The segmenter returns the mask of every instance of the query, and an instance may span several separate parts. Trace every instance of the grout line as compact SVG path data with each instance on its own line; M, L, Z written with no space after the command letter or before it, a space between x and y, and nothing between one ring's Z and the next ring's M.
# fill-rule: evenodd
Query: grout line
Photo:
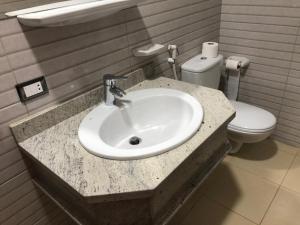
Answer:
M30 218L35 215L35 214L44 210L47 211L47 215L49 213L49 209L54 208L55 208L55 205L52 205L51 207L51 200L49 199L44 195L44 197L42 194L41 198L38 198L29 204L27 205L18 212L32 206L33 205L37 204L41 204L41 208L40 208L35 211L30 210L32 211L31 212L26 214L26 215L23 219L22 217L22 221L18 222L16 225L22 224L25 221L29 218ZM15 216L14 214L13 216Z
M280 110L279 108L279 113L277 117L279 119L281 115L284 104L284 100L287 93L288 82L292 68L292 64L293 62L294 56L296 49L297 41L299 34L300 30L300 26L298 26L298 28L297 35L295 37L293 50L293 54L289 63L289 70L287 76L287 77L284 83L285 85L283 89L284 93L283 91L283 97L281 103ZM278 130L278 127L276 127L275 132ZM293 101L295 101L294 99Z
M252 53L251 55L255 57L259 57L264 58L276 60L283 62L291 62L292 58L292 52L290 52L290 58L280 57L277 58L269 56L270 55L262 55L258 53L256 55ZM255 48L250 46L248 47L240 45L229 44L225 44L221 43L221 45L226 45L226 49L227 48L233 49L230 47L239 47L239 49L238 51L248 52L245 48L253 50L261 49L259 48ZM275 50L266 50L268 51L278 52L278 50L274 51ZM224 52L224 46L221 46L221 47ZM238 54L242 54L244 53L240 53ZM263 49L265 50L267 49ZM268 52L267 54L269 54ZM249 53L248 54L249 56Z
M265 23L251 22L247 22L235 20L228 20L224 19L220 21L224 23L241 24L258 25L263 25L276 27L293 28L297 28L296 24L295 26L288 25L276 24ZM230 27L225 27L223 28L230 29L235 29ZM244 30L247 31L251 31L256 32L258 31L252 30ZM296 35L292 33L288 33L290 34L287 34L288 35ZM285 34L287 33L276 33L279 34ZM247 29L246 26L245 29ZM237 30L239 30L238 28ZM272 31L271 33L273 33Z
M279 5L275 5L259 4L233 4L227 3L225 4L224 5L224 6L228 6L233 7L231 6L242 7L261 7L276 8L282 9L283 8L291 9L300 8L295 6L290 5L292 6L287 6L283 4Z
M289 51L287 50L278 49L256 45L252 46L254 45L248 44L238 43L242 38L242 41L251 41L260 42L271 43L272 41L257 40L245 38L237 37L222 35L222 37L230 39L235 39L236 43L232 43L227 41L223 39L220 42L220 44L227 46L228 45L240 47L247 48L262 50L276 52L280 51L279 52L287 55L290 54L294 54L293 49ZM281 42L272 42L280 45L288 45L293 48L293 44ZM286 61L288 61L287 59Z
M160 23L156 23L149 26L146 26L142 28L129 32L129 34L133 34L143 30L147 30L161 25L179 20L181 20L184 18L192 16L198 18L198 15L204 12L206 12L214 10L221 8L219 4L215 5L202 9L199 11L189 14L181 15L181 17L178 17L171 19L160 21ZM194 24L198 22L202 21L208 18L210 18L214 16L219 16L219 13L217 13L196 21L197 22L189 23L188 25ZM138 21L142 19L145 20L145 17L141 17L143 18L138 18L134 20L129 21L126 23L132 23L130 22ZM212 13L214 12L209 12ZM169 12L168 10L167 12Z
M29 203L25 206L22 206L24 207L18 209L18 211L11 215L5 218L5 222L6 221L13 217L18 213L29 206L33 203L37 201L38 200L39 200L44 196L41 194L36 194L36 197L32 199L33 200L26 202ZM28 192L23 195L18 199L10 205L7 207L6 208L10 207L15 203L16 203L21 200L22 202L24 198L32 193L33 193L33 191L29 191L31 192Z
M120 41L123 37L124 39L124 34L120 35L118 35L105 40L100 42L96 42L92 44L90 44L81 48L75 49L73 49L70 51L65 52L62 54L57 55L50 58L46 58L35 62L31 62L25 65L20 66L16 67L12 67L14 71L18 71L24 69L25 67L25 69L31 66L39 65L43 63L46 63L50 61L57 60L58 58L65 57L73 57L72 53L73 54L77 54L82 51L85 51L90 50L90 52L92 48L99 47L99 46L103 47L103 45L108 45L114 42ZM92 60L90 59L88 59L81 62L87 62ZM29 51L33 49L28 49L24 51ZM12 54L7 55L10 56L14 54ZM109 53L105 54L106 55L110 53L110 50ZM68 67L66 68L71 68L69 67ZM75 65L71 66L72 67Z
M275 136L277 140L284 142L282 143L287 143L292 146L295 146L299 148L300 146L300 142L293 141L295 140L293 139L289 139L291 138L281 136L275 133L272 135ZM295 153L298 155L299 155L299 153Z
M125 22L124 21L125 27L125 34L127 42L127 45L126 49L129 57L128 57L129 59L130 66L129 68L131 69L129 69L132 73L134 70L134 66L133 57L136 57L133 54L130 43L129 35L130 33L128 31L128 22L127 18L126 13L123 13L123 17Z
M169 30L165 32L162 32L157 35L149 37L148 38L143 40L138 40L140 41L131 44L131 48L132 47L139 45L141 42L155 39L160 38L160 37L170 33L173 32L180 30L187 27L192 27L196 25L199 25L199 23L203 23L203 21L210 22L207 24L201 25L196 31L194 28L194 30L188 33L182 34L184 35L176 36L174 40L175 40L185 36L193 33L198 32L202 29L204 29L212 26L219 23L219 21L213 21L217 19L218 15L219 14L213 14L196 21L187 25L186 24L182 26L178 27L177 27L174 29ZM147 31L148 27L143 29L136 32L132 32L129 34L133 34L138 33L141 31Z
M251 98L249 99L255 99L255 101L259 100L264 102L268 102L270 104L266 105L262 105L258 103L260 102L255 102L255 104L270 108L274 109L272 110L277 110L279 113L279 107L280 103L275 102L271 100L267 99L257 96L249 95L249 93L245 93L242 91L246 89L245 88L241 88L241 91L240 96L242 97L246 97L247 99ZM278 99L281 99L281 97L278 97ZM246 91L248 90L249 91L247 88ZM278 108L276 107L277 105L278 107ZM271 104L273 105L270 105Z
M237 18L229 20L221 17L222 20L220 21L225 22L236 23L247 24L262 25L277 26L281 26L291 28L296 28L299 26L297 25L290 25L287 23L285 24L271 23L268 21L269 22L265 22L267 21L259 23L256 20L255 22L253 21L248 22L244 21L239 21L239 19ZM264 15L258 17L264 17L270 19L272 17L272 18L276 17L276 16L262 16ZM236 15L234 14L222 13L222 15ZM253 17L257 18L257 16L245 15L243 16ZM279 17L277 16L278 17L276 18L281 18Z
M9 204L6 205L5 208L2 209L4 209L9 207L11 206L20 200L20 196L19 198L14 200L15 201L10 201ZM26 195L32 192L35 188L33 184L32 185L32 187L28 188L30 189L26 191L28 192L23 193L22 197L21 198ZM31 180L27 180L27 181L22 184L22 185L26 185L27 183L31 183L33 182ZM8 193L10 193L16 190L17 189L18 189L22 186L20 186L14 189L10 192ZM3 197L4 196L0 197L3 198Z
M260 179L261 180L266 181L271 184L278 186L279 186L281 185L265 177L261 176L260 176L257 174L247 169L246 169L234 164L235 163L230 163L230 166L232 166L236 168L237 169L241 169L242 171L252 175ZM291 153L286 153L289 154Z
M294 156L294 157L289 166L280 184L280 188L282 185L284 188L283 184L289 172L293 165L296 160L297 156L298 153L297 152Z
M76 34L71 34L73 35L67 34L67 35L57 39L39 44L37 44L33 46L29 46L29 48L25 48L14 51L7 53L9 54L26 50L40 47L46 45L52 44L56 42L59 42L65 40L76 38L78 37L87 35L91 33L95 33L100 31L103 30L118 26L123 24L123 22L116 22L118 23L114 23L103 26L97 27L93 29L87 31L83 31ZM15 33L11 33L3 36L1 36L0 35L1 39L6 38L12 36L18 35L20 34L26 36L27 33L38 31L45 32L53 32L49 30L53 29L53 27L52 27L44 27L40 28L37 28L29 30L23 31L19 31Z
M250 222L255 224L258 225L258 224L250 219L239 213L228 207L222 203L217 201L213 199L212 199L204 193L203 196L210 201L226 209L232 213L236 214Z
M105 41L101 42L82 48L74 50L75 51L67 52L66 54L62 54L54 57L39 61L40 62L35 63L31 63L24 66L19 67L15 69L17 71L28 67L53 60L55 58L61 57L65 57L69 55L70 54L76 53L80 51L88 49L95 46L96 45L101 45L105 44L110 43L113 41L115 41L124 37L124 35L120 36L119 36L112 38L114 39L109 39ZM103 55L96 56L96 58L90 59L83 61L78 64L76 64L76 66L79 65L89 62L97 58L102 57L103 57L110 54L111 52L108 53ZM67 67L50 74L47 74L47 76L50 76L70 68L74 67L74 64L73 66ZM151 37L151 39L158 38L164 34L165 34L164 32L163 34L159 34L158 36ZM203 27L200 28L203 29L210 26L215 23L211 23L213 24L209 24ZM197 20L194 24L201 22L203 20ZM172 30L174 31L179 30L183 27L178 27L179 28ZM127 48L122 48L114 51L115 52ZM204 18L206 19L210 19L210 15L209 17ZM126 33L125 34L127 37Z
M270 208L276 196L280 189L281 185L281 183L284 181L282 180L280 184L276 183L272 181L267 178L258 176L259 175L255 174L249 170L246 169L236 165L232 163L231 164L230 166L232 166L238 169L241 169L241 171L245 172L254 176L259 179L277 186L276 189L276 191L272 199L269 204L267 209L265 212L263 217L259 223L260 224L261 224L266 215ZM204 194L206 198L216 203L217 203L227 209L228 209L233 212L248 220L249 221L253 222L253 223L257 224L257 223L244 216L237 212L220 202L216 200L212 199L208 196L205 194ZM292 161L296 158L296 155L295 155L293 160ZM292 164L293 163L291 163L289 167L290 168ZM289 170L288 168L287 172ZM289 154L288 152L287 154Z
M30 170L29 166L27 169L26 167L22 170L18 172L20 173L17 173L14 177L10 177L7 179L3 181L5 182L0 183L0 185L1 185L12 179L16 176L17 176L27 170L31 171ZM12 164L8 166L2 170L0 172L4 171L4 170L8 169L8 168L20 163L20 162L24 160L22 159L20 159L18 160Z
M27 170L25 170L23 171L12 178L6 181L0 185L1 188L11 182L12 182L17 179L21 179L19 178L23 176L27 173L29 173L29 171ZM27 180L24 181L17 186L20 186L24 184L30 180L31 180L30 175L29 175ZM0 198L4 196L3 195L5 195L13 191L15 189L13 189L11 190L7 192L6 192L2 195L0 195Z
M269 205L269 206L264 215L260 223L261 225L262 223L270 209L273 203L281 188L285 186L282 186L283 183L287 175L291 168L297 157L297 155L296 153L288 168L280 184L279 185L275 195L274 196L272 200Z
M237 31L245 33L261 34L274 35L283 37L281 36L283 36L291 38L298 34L291 34L279 33L271 32L250 30L234 29L235 28L220 27L220 31L223 30L223 31L227 31L229 30L237 32ZM246 37L244 37L244 39L249 40L261 41L273 43L277 43L293 45L293 42L276 41L272 40L257 39ZM222 36L234 38L242 38L240 37L232 36L222 35L220 36ZM222 25L222 20L221 23Z
M271 207L280 189L280 184L277 188L277 189L274 196L273 197L268 206L259 224L263 224L262 223Z
M253 83L241 82L242 85L241 85L240 89L242 90L253 92L255 90L256 93L263 95L269 96L275 98L280 98L281 100L282 96L278 95L276 95L266 92L264 92L260 90L256 90L250 87L244 86L244 84L251 85L252 87ZM256 84L253 86L257 87L255 86L261 86ZM270 88L268 89L273 89L274 91L274 88Z
M294 17L292 16L285 16L273 15L269 15L255 14L239 13L234 13L222 12L222 14L232 15L249 16L255 16L255 17L259 16L272 17L282 18L286 18L295 19L295 20L299 17L295 16Z
M285 139L294 143L297 143L299 147L300 142L294 140L294 138L297 138L297 136L294 136L296 135L290 133L284 132L284 134L286 134L290 136L293 136L293 139L290 138L285 136L280 135L278 134L283 133L282 130L280 130L280 129L276 131L275 136L279 136L280 138ZM290 145L292 145L291 143Z
M173 8L168 8L167 10L161 11L158 13L154 13L150 15L144 16L141 17L144 19L150 17L155 16L166 13L179 10L184 10L182 9L188 8L192 6L196 7L201 5L208 1L206 0L202 0L199 2L194 3L196 2L190 4L186 4L186 5ZM140 17L135 18L130 20L128 20L128 22L132 22L132 21L140 19ZM211 8L218 5L219 6L221 6L222 5L218 3L211 6L210 6ZM154 3L153 5L161 3L161 1L155 1L157 2L153 2ZM150 3L146 5L151 5L152 2L149 2ZM143 5L139 6L141 7L145 6ZM200 10L203 11L205 10Z
M6 52L8 56L11 55L22 53L27 51L31 51L34 52L37 50L57 44L68 41L73 43L75 39L81 38L85 39L87 35L88 36L93 36L106 31L107 34L107 30L116 29L117 27L121 27L124 23L119 23L121 24L113 25L109 27L102 28L81 34L67 37L52 41L43 43L39 45L34 46L30 46L23 48L21 48L17 50ZM83 46L85 47L70 50L56 56L53 56L53 58L58 57L61 55L66 55L69 53L75 52L77 50L85 49L97 44L109 41L113 39L117 39L117 38L122 36L125 34L121 34L112 37L108 37L102 40L94 42L94 43ZM41 62L46 60L42 60L38 62Z

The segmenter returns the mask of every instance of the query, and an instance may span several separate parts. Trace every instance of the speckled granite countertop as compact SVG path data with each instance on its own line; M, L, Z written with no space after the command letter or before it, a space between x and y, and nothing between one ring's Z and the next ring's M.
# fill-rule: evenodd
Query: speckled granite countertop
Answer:
M233 108L222 92L215 90L161 77L155 80L146 80L126 91L131 91L141 89L162 87L180 90L190 94L200 101L204 109L204 121L200 129L189 141L173 150L157 156L141 160L125 161L119 161L104 159L93 155L89 153L80 145L77 134L78 128L82 120L95 106L90 107L81 112L70 117L52 126L48 123L43 131L35 132L34 136L29 135L22 137L21 132L30 133L30 128L34 129L35 125L30 124L38 122L37 116L32 117L11 125L13 131L22 149L45 166L83 196L88 198L95 196L107 196L117 194L133 193L153 190L167 177L213 133L219 128L230 121L233 117L235 112ZM94 90L77 99L82 103L82 99L87 96L91 97L100 92ZM47 120L54 117L49 110L45 113ZM41 124L46 122L40 120ZM71 103L76 105L76 101ZM44 115L41 112L39 116Z

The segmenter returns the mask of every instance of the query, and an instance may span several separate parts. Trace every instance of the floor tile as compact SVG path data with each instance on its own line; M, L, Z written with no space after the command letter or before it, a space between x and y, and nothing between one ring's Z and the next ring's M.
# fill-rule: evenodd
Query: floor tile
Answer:
M181 224L182 225L255 225L255 224L237 214L214 202L210 200L205 197L200 197L202 198L199 198L197 203L190 212L185 219Z
M261 177L269 180L278 184L281 184L296 154L291 147L289 148L282 144L271 139L268 139L262 142L254 144L245 144L239 153L227 157L226 161L236 166L246 170L257 175Z
M291 167L288 172L287 175L284 180L282 186L283 186L292 190L296 192L300 193L300 156L297 156Z
M205 195L210 199L216 201L237 213L256 223L260 223L277 191L279 185L268 181L239 168L231 165L226 162L218 167L214 173L210 176L205 184Z
M277 194L275 198L262 223L262 225L299 225L300 217L300 196L299 194L289 190L281 188Z
M293 154L295 155L300 153L300 148L295 147L281 142L273 139L271 138L270 138L276 145L279 150L284 151L288 153Z

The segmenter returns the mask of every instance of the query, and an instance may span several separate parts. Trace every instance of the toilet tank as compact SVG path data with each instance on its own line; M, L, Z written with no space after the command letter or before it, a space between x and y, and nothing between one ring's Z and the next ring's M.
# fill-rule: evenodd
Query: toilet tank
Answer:
M223 56L219 55L215 58L208 58L201 55L197 55L188 61L184 63L181 67L182 77L182 81L183 81L203 86L209 87L211 88L218 89L220 81L221 75L221 67L223 63Z

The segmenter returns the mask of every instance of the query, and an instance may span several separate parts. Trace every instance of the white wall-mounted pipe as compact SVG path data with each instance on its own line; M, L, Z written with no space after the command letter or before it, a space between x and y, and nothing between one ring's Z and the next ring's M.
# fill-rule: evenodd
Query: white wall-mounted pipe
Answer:
M170 53L170 57L168 58L168 62L172 65L172 69L175 80L179 80L178 78L176 66L176 60L179 52L178 49L177 45L170 45L169 44L168 49Z

